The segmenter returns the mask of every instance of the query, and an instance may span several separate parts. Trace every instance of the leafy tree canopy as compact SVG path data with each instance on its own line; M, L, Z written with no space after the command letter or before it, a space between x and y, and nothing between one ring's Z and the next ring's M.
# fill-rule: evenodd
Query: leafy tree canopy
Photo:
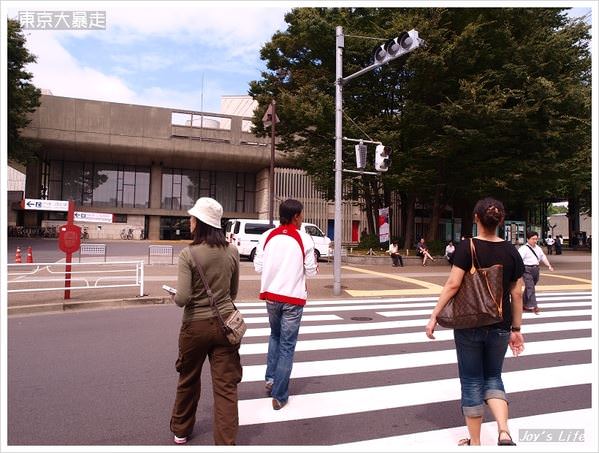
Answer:
M591 79L590 26L582 21L569 19L562 8L296 8L286 15L287 31L276 33L260 52L268 67L261 80L250 83L250 93L261 105L254 122L256 133L265 133L259 119L274 95L281 123L276 127L281 140L280 149L293 154L298 164L314 177L319 187L332 195L334 150L335 26L344 26L345 41L343 75L348 75L372 64L373 47L405 30L417 29L427 46L348 82L343 88L344 135L353 138L371 137L392 147L392 167L382 178L383 185L361 184L364 196L369 190L396 191L428 205L438 214L448 205L471 206L480 196L492 194L511 206L525 209L544 199L590 195ZM353 144L344 144L344 167L354 166ZM279 67L291 70L291 79L282 84L274 73ZM374 160L371 147L369 161Z
M8 18L7 31L7 50L8 75L7 79L8 135L8 159L24 164L36 158L34 153L36 148L36 144L20 136L20 131L30 123L29 115L39 106L40 90L31 83L32 75L24 69L27 64L35 62L35 56L31 55L25 46L26 40L19 22Z

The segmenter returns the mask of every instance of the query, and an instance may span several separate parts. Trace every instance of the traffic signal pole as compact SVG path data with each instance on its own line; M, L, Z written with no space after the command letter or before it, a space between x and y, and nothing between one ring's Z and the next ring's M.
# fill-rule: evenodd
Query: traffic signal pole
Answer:
M343 228L342 223L342 174L343 170L342 149L343 134L342 129L342 111L343 107L342 96L343 84L413 50L421 45L421 41L416 30L402 33L399 37L389 41L380 47L375 54L375 63L343 79L343 58L344 40L343 27L336 26L336 64L335 87L335 195L333 270L334 274L333 295L341 295L341 252Z
M341 263L342 229L342 163L342 89L342 69L344 42L343 28L337 25L336 30L336 69L335 92L335 194L334 239L333 268L334 274L333 295L341 295Z

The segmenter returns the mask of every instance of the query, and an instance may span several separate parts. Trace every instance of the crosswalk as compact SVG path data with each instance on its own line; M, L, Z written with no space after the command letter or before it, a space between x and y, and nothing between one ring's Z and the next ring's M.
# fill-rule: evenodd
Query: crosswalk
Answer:
M238 303L248 325L248 330L241 348L243 379L239 389L239 445L327 446L334 451L400 451L420 449L448 450L467 434L460 408L460 390L452 331L438 327L435 340L429 340L423 331L437 297L398 297L381 299L313 300L305 306L292 376L289 405L279 411L273 411L263 386L269 330L264 303ZM542 314L524 313L523 330L526 342L524 354L516 358L507 352L503 377L510 402L510 428L515 441L532 448L545 438L534 435L538 430L562 434L561 441L576 442L575 449L580 451L594 446L595 411L592 407L592 385L595 379L592 299L591 292L549 292L537 294ZM489 412L483 425L483 444L496 444L496 427ZM554 443L561 438L549 436Z

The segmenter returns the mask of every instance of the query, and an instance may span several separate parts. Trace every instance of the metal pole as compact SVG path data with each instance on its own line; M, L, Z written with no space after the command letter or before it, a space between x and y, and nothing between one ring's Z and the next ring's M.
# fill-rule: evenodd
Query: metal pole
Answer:
M271 152L270 161L269 184L269 191L270 195L269 204L269 220L270 224L273 224L274 202L274 171L275 149L275 136L276 114L276 102L274 99L271 101L272 109L271 138Z
M341 209L342 203L342 139L343 135L342 130L342 81L343 67L342 69L343 58L344 38L342 26L336 26L336 54L335 109L335 205L334 228L334 274L333 295L341 295L341 256L342 234L342 213Z

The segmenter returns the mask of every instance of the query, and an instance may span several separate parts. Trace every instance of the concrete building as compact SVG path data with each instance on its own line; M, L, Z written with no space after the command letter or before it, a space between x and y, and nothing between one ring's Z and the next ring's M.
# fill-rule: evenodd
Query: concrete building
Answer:
M121 231L132 229L134 238L165 239L185 239L189 231L187 211L199 196L212 196L224 206L224 218L267 218L269 198L268 181L270 158L270 137L259 138L249 132L254 105L246 97L223 97L224 110L243 114L210 113L42 95L40 105L22 135L39 140L41 161L26 168L25 198L57 200L75 199L76 211L113 214L113 224L87 223L90 239L118 238ZM306 221L316 224L332 238L333 205L325 201L314 188L310 179L304 172L290 167L290 163L284 154L275 152L275 208L282 199L290 197L299 199L306 207ZM14 202L10 208L17 213L8 219L26 227L63 225L67 214L62 212L24 210ZM364 227L364 219L359 206L346 204L344 208L344 242L358 241L354 233Z

